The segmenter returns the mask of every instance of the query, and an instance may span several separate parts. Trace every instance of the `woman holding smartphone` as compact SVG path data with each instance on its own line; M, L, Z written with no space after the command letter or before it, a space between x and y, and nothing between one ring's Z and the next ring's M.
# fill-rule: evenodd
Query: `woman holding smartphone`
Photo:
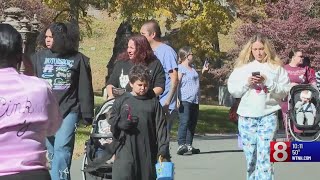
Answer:
M273 179L273 168L270 162L270 143L274 138L277 128L277 112L280 108L279 104L280 100L286 96L290 88L289 78L286 72L282 66L281 61L275 53L275 51L268 39L260 35L254 35L243 48L239 55L239 56L235 63L235 68L230 76L228 80L228 89L231 95L236 98L241 98L237 113L239 115L238 124L239 133L242 139L243 147L247 163L247 179L249 180L262 179L269 180Z

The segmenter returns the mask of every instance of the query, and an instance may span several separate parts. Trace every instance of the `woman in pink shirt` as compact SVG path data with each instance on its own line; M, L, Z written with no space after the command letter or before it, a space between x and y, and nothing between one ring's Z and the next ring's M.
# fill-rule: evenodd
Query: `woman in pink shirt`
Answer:
M11 25L5 24L0 24L0 148L0 180L49 180L51 179L46 166L46 158L45 141L46 137L55 134L61 123L62 119L59 112L59 107L52 93L49 85L43 80L33 77L21 74L16 70L20 68L22 57L22 39L20 34Z
M313 71L307 66L303 66L303 60L304 58L303 53L301 50L293 49L289 54L290 62L284 66L284 68L287 72L292 86L300 84L311 84L315 86L316 88L316 80L314 71ZM281 104L281 106L284 126L287 127L286 120L287 113L288 109L288 105L287 98L285 98ZM294 126L294 131L298 133L302 132L295 127Z

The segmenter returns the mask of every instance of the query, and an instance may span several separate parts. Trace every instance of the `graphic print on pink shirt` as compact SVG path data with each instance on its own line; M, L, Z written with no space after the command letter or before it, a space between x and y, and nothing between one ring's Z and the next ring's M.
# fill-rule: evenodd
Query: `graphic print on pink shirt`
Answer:
M289 65L285 65L284 68L285 68L287 72L291 83L304 84L308 81L307 77L305 76L307 76L306 69L305 67L292 67Z

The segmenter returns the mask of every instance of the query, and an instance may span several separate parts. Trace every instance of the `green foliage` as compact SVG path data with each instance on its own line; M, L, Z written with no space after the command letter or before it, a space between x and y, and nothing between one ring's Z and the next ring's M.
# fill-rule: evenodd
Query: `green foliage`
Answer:
M194 52L198 57L203 58L207 55L215 57L219 55L219 49L214 47L218 41L218 33L226 34L230 27L230 25L234 20L230 13L229 9L220 5L218 1L210 0L178 0L174 1L168 0L131 0L127 1L120 0L116 1L110 1L108 9L110 13L119 13L123 19L129 21L133 26L134 30L138 31L145 20L156 19L165 29L163 30L170 31L174 27L178 28L179 33L169 38L176 49L186 45L194 46Z
M88 35L92 35L92 29L90 25L92 22L92 17L87 16L87 10L90 4L98 4L103 3L101 4L106 4L106 0L43 0L43 4L44 3L51 8L56 10L58 12L54 18L53 21L62 21L60 22L67 21L75 21L80 26L82 30L86 30L84 33Z
M138 31L145 20L154 19L158 20L161 26L165 27L164 30L169 33L173 27L178 27L179 31L178 35L173 38L172 42L175 46L176 49L186 45L194 46L194 51L197 56L202 59L206 56L217 57L219 54L218 34L226 34L228 31L233 20L229 9L220 5L219 1L213 0L178 0L174 1L170 0L110 0L81 0L77 1L73 0L43 0L48 6L55 9L60 12L57 16L57 20L66 19L79 19L80 24L91 34L92 30L90 26L91 20L86 15L85 11L90 4L97 5L98 3L100 8L108 8L109 16L113 13L119 14L122 19L130 22L133 26L133 30Z
M205 2L199 6L197 5L196 7L200 7L201 11L197 11L198 8L193 12L189 12L189 17L180 21L181 25L179 33L177 35L176 41L173 42L177 48L186 45L191 45L196 51L196 55L202 58L206 56L213 57L219 56L220 50L215 47L215 42L218 42L218 33L223 34L227 34L231 26L233 19L227 10L223 7L212 1L207 1L209 2Z
M121 22L119 20L112 17L109 17L107 12L101 12L96 19L95 17L90 25L92 29L92 33L88 35L88 31L81 30L82 39L80 43L80 51L90 58L90 63L92 71L94 91L101 92L101 88L105 86L105 78L107 71L106 66L108 62L112 55L112 49L114 45L114 40L116 35L115 33ZM84 29L82 25L80 25L80 29Z
M220 106L205 105L201 105L200 107L199 118L196 130L196 132L200 134L211 133L233 133L237 132L237 127L235 124L228 120L228 116L229 108L224 107Z

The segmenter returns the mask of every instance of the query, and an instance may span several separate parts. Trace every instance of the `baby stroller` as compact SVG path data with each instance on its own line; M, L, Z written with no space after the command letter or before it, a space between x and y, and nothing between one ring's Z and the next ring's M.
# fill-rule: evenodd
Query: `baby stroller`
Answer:
M311 85L307 84L303 84L301 85L297 85L292 87L289 94L288 99L288 109L286 121L287 126L285 127L286 129L286 133L289 133L290 133L294 141L303 141L310 142L318 140L320 136L320 129L319 125L320 119L320 112L319 105L320 107L319 93L318 89L317 89ZM299 112L297 112L297 102L300 101L302 94L301 96L302 91L306 91L304 90L311 91L310 96L310 102L312 103L315 110L315 117L311 120L315 123L310 124L306 123L307 121L306 116L302 116L302 118L298 116L297 116ZM299 132L299 133L294 131L294 127L303 132ZM298 123L297 118L298 118L304 123ZM309 103L306 108L310 107ZM287 138L288 138L288 134L287 134ZM303 108L299 108L302 109L303 111Z
M82 172L83 180L112 180L112 159L107 158L112 156L112 152L108 151L108 147L112 141L112 134L110 130L110 125L107 121L110 116L111 108L114 102L114 99L105 102L96 112L95 118L94 118L89 140L86 141L86 146L85 150L86 150L85 154L83 158L82 168Z

